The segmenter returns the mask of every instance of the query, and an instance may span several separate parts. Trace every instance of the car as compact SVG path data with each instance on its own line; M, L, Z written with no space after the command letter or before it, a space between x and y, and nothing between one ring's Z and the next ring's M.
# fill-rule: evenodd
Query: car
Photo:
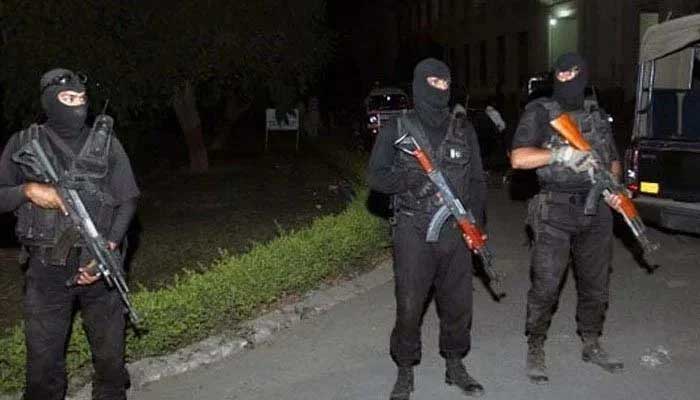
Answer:
M646 32L640 45L640 52L634 126L630 143L625 152L624 178L628 189L633 193L635 204L642 219L647 223L678 232L700 234L700 179L697 174L700 169L700 13L671 20L651 27Z
M365 120L363 132L363 140L367 147L371 148L382 124L387 122L389 119L397 117L406 110L411 108L410 98L404 90L394 87L377 87L372 89L365 99Z
M551 97L553 89L552 73L538 73L529 78L527 83L523 88L523 94L521 104L521 108L531 101L543 97ZM590 85L585 88L584 95L584 100L588 105L592 102L599 103L598 95L595 86ZM610 122L612 122L612 117L610 117Z

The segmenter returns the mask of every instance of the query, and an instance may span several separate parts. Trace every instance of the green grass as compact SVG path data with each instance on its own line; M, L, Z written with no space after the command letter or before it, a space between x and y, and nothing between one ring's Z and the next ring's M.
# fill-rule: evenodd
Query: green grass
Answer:
M288 294L304 292L314 287L325 278L342 273L349 266L366 260L385 246L388 240L384 222L370 214L365 208L366 190L361 190L359 195L341 214L317 218L310 227L287 233L268 243L256 245L250 252L238 256L222 255L204 273L188 273L175 279L168 287L155 290L141 290L133 295L133 302L145 323L148 332L138 337L130 334L127 340L127 359L132 360L167 353L215 333L239 321L250 318L261 305L270 304ZM0 393L12 393L21 390L24 382L25 350L22 326L16 326L0 338ZM82 329L76 323L68 352L68 369L71 376L84 374L90 364L90 352ZM350 173L361 176L363 163L352 161L350 156L336 158L347 164L337 166L342 169L350 168Z

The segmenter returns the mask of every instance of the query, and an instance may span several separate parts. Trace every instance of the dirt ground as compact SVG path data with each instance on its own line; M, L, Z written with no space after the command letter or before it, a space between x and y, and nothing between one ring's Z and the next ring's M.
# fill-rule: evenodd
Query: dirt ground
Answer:
M310 156L303 148L299 153L274 151L267 155L228 157L224 160L213 160L210 172L203 175L192 175L182 169L174 173L161 172L140 183L142 192L137 215L130 231L130 284L134 287L143 286L153 288L166 284L178 273L185 269L194 270L204 268L224 249L232 253L244 252L256 243L268 241L283 232L308 226L316 217L341 211L348 200L338 188L344 183L343 178L317 158ZM17 322L21 317L21 290L23 282L22 271L17 262L17 246L11 242L14 219L6 215L0 218L0 330Z

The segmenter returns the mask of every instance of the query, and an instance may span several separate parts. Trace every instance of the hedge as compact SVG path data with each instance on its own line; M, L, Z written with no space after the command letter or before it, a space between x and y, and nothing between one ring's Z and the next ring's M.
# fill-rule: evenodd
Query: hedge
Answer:
M359 195L341 214L317 218L310 227L286 234L266 244L259 244L247 253L235 256L222 254L205 273L187 273L165 288L151 291L143 289L132 295L132 301L144 320L147 332L137 337L130 330L127 340L127 360L164 354L213 334L232 322L250 318L259 306L271 303L288 293L299 293L311 289L324 278L342 272L344 268L375 253L387 244L385 224L365 210L366 190L361 190ZM0 338L0 393L12 393L21 390L24 384L25 350L22 326L15 326ZM91 362L89 347L82 329L74 329L68 351L68 369L71 376L86 372ZM352 163L353 174L360 176L359 163Z

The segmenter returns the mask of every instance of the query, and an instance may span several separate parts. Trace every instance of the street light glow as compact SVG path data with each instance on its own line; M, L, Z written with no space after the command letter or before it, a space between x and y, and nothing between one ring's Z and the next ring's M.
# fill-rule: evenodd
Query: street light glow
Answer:
M550 26L556 26L557 23L557 19L555 18L550 18L549 21Z
M566 18L571 16L574 14L574 10L570 8L564 8L566 9L561 9L558 13L557 17L560 18Z

